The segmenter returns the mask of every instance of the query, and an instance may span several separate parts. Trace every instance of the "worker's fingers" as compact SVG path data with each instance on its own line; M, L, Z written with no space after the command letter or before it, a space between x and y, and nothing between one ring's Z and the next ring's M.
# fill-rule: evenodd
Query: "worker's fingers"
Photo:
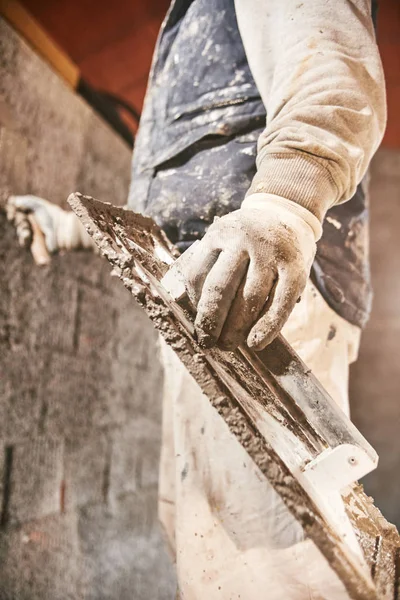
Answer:
M41 230L45 238L47 249L50 252L54 252L57 248L57 241L54 223L49 211L47 202L33 196L28 195L24 196L11 196L8 201L9 211L11 215L14 208L15 210L14 222L18 213L34 214L36 224Z
M35 212L39 207L48 202L40 198L29 194L27 195L13 195L8 198L8 204L15 206L17 210L28 212Z
M187 293L193 305L197 306L201 296L204 283L208 274L216 262L221 251L208 248L201 242L197 242L181 255L174 264L173 269L178 271L183 278Z
M28 216L24 213L17 211L13 219L14 224L16 231L18 241L20 246L25 248L29 247L32 241L32 231Z
M208 274L204 282L200 299L198 303L198 310L195 322L195 327L199 342L206 347L210 347L216 344L220 335L230 308L239 287L248 267L249 259L245 253L236 253L222 252L219 256L215 264Z
M36 211L43 204L43 200L35 196L31 195L20 195L18 196L9 196L7 203L8 210L10 211L10 216L13 210L15 212L17 211L27 213L31 213Z
M13 203L12 202L12 198L14 197L9 197L9 198L5 206L7 219L12 222L14 221L17 211L17 210Z
M289 272L285 270L279 270L277 281L271 292L261 316L257 322L252 328L248 336L247 341L249 348L256 350L261 350L271 343L278 334L287 320L303 290L306 284L307 276L304 272L293 269Z
M28 216L30 224L32 228L33 237L30 249L33 257L38 266L45 265L49 263L51 259L48 251L46 246L46 242L43 233L41 229L37 224L34 216L31 214Z
M247 275L240 285L227 317L218 343L219 347L225 350L233 350L243 342L251 328L257 320L262 310L273 287L276 276L272 270L264 270L261 274L259 269L252 260L248 268Z

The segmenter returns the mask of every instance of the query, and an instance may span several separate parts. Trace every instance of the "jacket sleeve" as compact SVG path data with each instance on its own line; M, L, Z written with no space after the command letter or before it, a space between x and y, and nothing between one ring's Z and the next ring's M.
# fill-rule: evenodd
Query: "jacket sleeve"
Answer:
M267 111L267 124L258 142L257 172L247 195L261 193L277 195L297 203L308 209L321 220L332 205L343 202L351 198L383 136L386 122L386 103L384 77L370 13L370 0L259 0L235 0L238 23L249 64Z

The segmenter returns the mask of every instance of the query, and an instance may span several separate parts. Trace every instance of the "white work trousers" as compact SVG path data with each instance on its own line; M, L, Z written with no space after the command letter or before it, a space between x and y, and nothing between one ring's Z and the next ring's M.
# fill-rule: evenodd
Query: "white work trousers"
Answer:
M304 539L303 531L209 402L207 398L170 348L161 341L161 352L165 371L163 409L163 431L159 491L159 515L176 563L178 582L178 598L185 600L307 600L312 599L343 600L348 598L343 586L312 542ZM360 330L336 314L326 303L312 283L308 283L301 300L296 306L282 332L284 336L344 411L348 412L348 365L357 358Z

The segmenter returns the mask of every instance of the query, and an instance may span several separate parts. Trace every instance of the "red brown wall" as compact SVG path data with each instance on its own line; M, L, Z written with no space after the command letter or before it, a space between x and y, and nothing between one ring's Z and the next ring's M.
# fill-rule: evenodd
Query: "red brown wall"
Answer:
M141 109L153 50L160 25L169 5L169 0L149 0L145 2L138 0L82 0L23 0L23 3L60 45L80 67L84 78L96 87L119 95L131 103L137 110ZM383 145L390 148L400 148L400 0L379 0L378 39L386 76L389 115L388 126Z
M141 109L154 46L161 23L169 5L169 0L150 0L146 2L139 0L55 0L23 0L23 4L81 69L83 77L95 87L117 94L131 103L137 110Z
M387 91L388 115L388 124L385 136L383 142L383 146L394 149L400 149L400 4L399 0L381 0L378 16L378 41L385 72Z

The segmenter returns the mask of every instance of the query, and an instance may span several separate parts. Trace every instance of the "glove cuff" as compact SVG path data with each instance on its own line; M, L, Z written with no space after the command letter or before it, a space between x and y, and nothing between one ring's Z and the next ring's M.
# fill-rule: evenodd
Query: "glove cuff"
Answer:
M293 201L307 209L311 212L322 222L328 209L339 201L339 191L331 174L320 159L298 152L273 153L269 152L267 147L257 155L257 172L247 193L249 195L256 193L262 193L273 194Z
M308 224L313 233L316 242L322 237L322 226L319 220L312 212L295 202L274 194L259 192L261 193L254 193L247 196L242 203L241 208L248 209L258 209L260 210L273 208L273 207L286 209L293 214L299 217Z
M59 249L71 250L79 248L91 248L93 244L92 240L75 214L69 211L62 211L62 216L60 216L56 225L56 232L57 244Z

